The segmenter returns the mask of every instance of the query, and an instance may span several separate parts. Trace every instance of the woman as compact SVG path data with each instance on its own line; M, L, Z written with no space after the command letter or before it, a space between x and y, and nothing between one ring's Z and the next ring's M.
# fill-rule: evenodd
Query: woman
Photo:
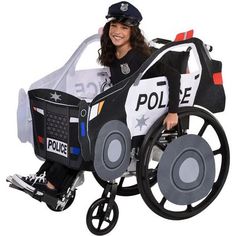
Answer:
M139 69L140 65L151 55L151 51L146 42L144 37L139 29L139 25L142 19L142 16L138 9L131 4L123 1L109 7L107 18L108 22L105 24L101 38L101 47L98 60L102 65L110 67L111 75L111 82L115 84L126 78ZM169 82L170 92L169 101L169 112L164 120L167 130L171 129L177 124L178 120L177 109L178 109L179 97L180 77L179 73L167 65L159 63L152 70L153 73L149 73L149 76L156 76L165 75Z
M115 84L126 78L136 71L146 59L150 56L151 52L139 28L139 24L142 19L142 16L138 9L128 2L119 2L109 7L107 18L108 22L105 24L101 38L101 48L99 51L99 56L98 60L102 65L110 67L111 75L111 82ZM65 180L69 179L73 179L78 171L72 170L58 163L49 161L45 161L38 172L35 174L24 177L17 175L15 177L15 181L31 185L37 189L52 195L55 195L59 192L61 192L64 186ZM175 103L171 102L169 112L164 121L166 125L167 129L169 129L176 125L178 121L178 117L176 112L178 105L178 99L175 99ZM168 79L173 76L173 81L179 81L175 78L176 74L170 74L168 68L162 65L157 68L159 74L166 74ZM179 94L179 87L176 91L172 90L170 94Z

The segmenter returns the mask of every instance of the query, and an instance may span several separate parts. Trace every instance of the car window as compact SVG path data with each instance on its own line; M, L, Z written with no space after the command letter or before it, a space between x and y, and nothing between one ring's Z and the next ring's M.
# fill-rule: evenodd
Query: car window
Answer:
M100 42L98 41L91 43L86 47L78 61L76 65L75 70L78 71L88 69L97 68L101 68L104 67L100 65L97 61L98 55L98 51L100 48Z

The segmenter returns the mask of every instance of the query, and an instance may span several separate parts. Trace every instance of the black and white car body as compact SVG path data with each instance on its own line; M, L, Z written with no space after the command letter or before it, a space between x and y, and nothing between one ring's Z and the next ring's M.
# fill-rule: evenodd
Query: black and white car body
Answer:
M173 219L185 219L198 213L208 206L218 194L224 184L229 169L229 150L226 136L221 126L211 113L224 112L225 102L225 95L223 87L221 70L222 63L211 58L207 47L200 39L191 37L184 38L178 37L177 41L169 41L159 48L155 49L153 53L133 75L113 86L111 85L109 68L80 69L77 65L87 46L94 42L99 42L100 35L93 35L84 41L63 67L31 85L27 95L24 90L20 90L18 110L18 136L22 142L28 141L33 144L36 156L41 159L55 161L78 171L80 178L82 171L92 171L100 184L105 188L103 197L94 203L88 213L87 223L92 233L108 233L114 226L117 219L103 232L88 222L92 221L91 215L96 206L102 207L105 203L110 204L106 193L115 191L119 195L131 195L140 193L147 204L154 212L166 218ZM177 68L181 74L179 104L179 122L178 127L170 132L165 131L162 122L168 110L168 81L166 77L160 76L150 78L146 77L147 73L160 59ZM218 140L219 148L212 147L211 142L204 137L209 126L214 132L215 138L209 137ZM122 187L123 179L132 173L137 179L137 184L127 187ZM165 208L166 200L178 205L187 206L187 210L174 211ZM132 140L137 137L142 137L142 146L132 151ZM163 196L158 201L151 187L157 183ZM195 122L195 118L201 119L200 128L195 132L190 123ZM152 158L153 148L157 148L163 154L159 159ZM215 168L216 154L221 156L221 166L217 172ZM113 189L115 181L121 177L120 187ZM115 219L117 209L113 198L112 208ZM196 206L190 205L198 201L203 201ZM153 159L156 167L149 167ZM51 206L59 209L55 201ZM112 186L108 191L105 186ZM84 181L74 180L80 184ZM132 170L131 165L136 165ZM75 182L72 189L76 188ZM107 210L108 215L112 212Z

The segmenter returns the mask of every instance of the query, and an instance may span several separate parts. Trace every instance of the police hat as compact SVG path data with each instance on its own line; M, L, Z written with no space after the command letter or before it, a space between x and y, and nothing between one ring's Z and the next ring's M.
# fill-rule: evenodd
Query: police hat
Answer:
M119 2L110 6L108 10L108 13L106 17L109 20L115 20L129 26L134 26L139 25L140 21L142 20L142 16L138 9L128 2L124 1L120 1L122 2Z

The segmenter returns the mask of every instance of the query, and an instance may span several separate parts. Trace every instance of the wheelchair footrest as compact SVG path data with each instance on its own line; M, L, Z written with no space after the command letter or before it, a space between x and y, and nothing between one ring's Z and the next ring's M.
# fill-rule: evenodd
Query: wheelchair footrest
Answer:
M35 199L41 202L45 202L47 204L51 206L51 207L56 209L58 205L61 205L61 200L56 197L50 195L46 193L42 192L31 186L27 186L27 187L19 185L18 183L14 181L14 179L10 176L9 176L6 181L10 183L9 187L22 191L26 193Z

